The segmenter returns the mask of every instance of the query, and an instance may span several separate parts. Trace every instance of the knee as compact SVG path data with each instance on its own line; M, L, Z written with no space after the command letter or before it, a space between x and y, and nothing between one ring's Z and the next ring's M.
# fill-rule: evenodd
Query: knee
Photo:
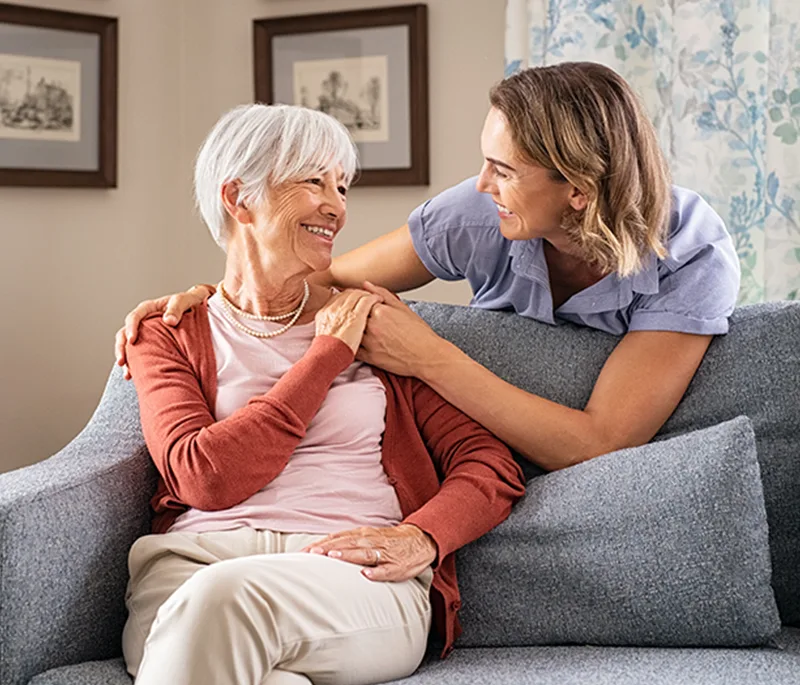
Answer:
M158 611L159 617L178 611L186 614L207 617L226 612L231 608L239 606L248 601L255 589L249 573L247 559L243 558L217 562L199 571L180 586Z

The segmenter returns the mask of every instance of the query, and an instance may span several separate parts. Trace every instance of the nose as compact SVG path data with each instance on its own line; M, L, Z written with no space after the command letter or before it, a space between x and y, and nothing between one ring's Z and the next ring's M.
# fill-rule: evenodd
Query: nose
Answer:
M339 192L337 183L327 187L325 196L323 210L326 215L332 218L340 218L346 212L346 201L344 196Z
M483 162L480 173L476 182L476 191L484 193L493 193L493 184L491 181L489 166L489 162Z

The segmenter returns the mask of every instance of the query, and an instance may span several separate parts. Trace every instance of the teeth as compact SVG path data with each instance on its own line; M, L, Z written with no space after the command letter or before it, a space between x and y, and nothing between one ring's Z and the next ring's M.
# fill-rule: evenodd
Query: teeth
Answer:
M512 214L513 212L506 207L497 203L495 203L498 208L505 213Z
M310 232L318 235L322 235L329 238L333 238L334 234L332 230L317 226L304 225L305 229Z

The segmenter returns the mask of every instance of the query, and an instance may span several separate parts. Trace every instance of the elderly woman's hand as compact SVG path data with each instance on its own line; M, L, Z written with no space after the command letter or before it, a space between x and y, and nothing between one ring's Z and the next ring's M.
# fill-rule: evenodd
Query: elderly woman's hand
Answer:
M413 524L402 524L394 527L384 528L363 527L333 534L307 547L302 551L314 554L321 554L352 563L367 566L362 572L369 580L391 582L400 582L414 578L420 574L436 560L438 551L436 544L431 537Z
M355 289L350 289L337 294L323 307L315 314L316 335L328 335L338 338L347 344L355 354L359 347L366 327L367 319L373 307L384 299L381 295Z

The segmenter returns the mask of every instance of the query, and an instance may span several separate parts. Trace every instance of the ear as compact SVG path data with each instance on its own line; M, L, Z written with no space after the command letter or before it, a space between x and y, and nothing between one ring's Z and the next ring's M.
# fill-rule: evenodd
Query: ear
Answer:
M568 198L569 203L573 210L578 211L583 211L588 204L588 198L585 193L573 185Z
M221 192L223 205L230 216L239 223L246 225L253 223L253 217L251 211L244 203L240 196L240 185L238 180L233 180L222 185Z

